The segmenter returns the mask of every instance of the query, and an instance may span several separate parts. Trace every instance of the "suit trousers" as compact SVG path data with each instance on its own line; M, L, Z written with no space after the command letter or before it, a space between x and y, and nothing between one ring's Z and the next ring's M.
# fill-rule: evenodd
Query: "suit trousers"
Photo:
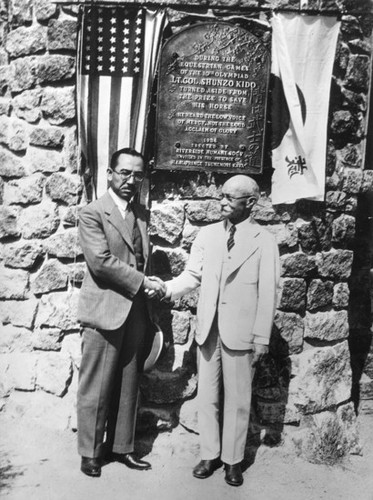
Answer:
M231 350L224 345L220 339L216 315L208 337L204 344L199 347L198 362L198 394L197 398L199 431L200 435L200 450L201 458L205 460L215 459L220 456L224 463L232 465L243 461L249 423L253 372L252 361L253 353L249 350ZM221 389L223 387L224 400L222 416L220 411ZM222 432L219 423L222 417Z
M117 453L128 453L133 451L137 409L139 372L142 368L142 358L148 314L143 293L139 292L135 297L129 314L124 324L118 330L108 331L83 327L82 350L82 357L79 372L79 384L77 398L78 430L78 451L80 455L87 457L99 457L110 451ZM105 432L106 430L106 443L104 444Z

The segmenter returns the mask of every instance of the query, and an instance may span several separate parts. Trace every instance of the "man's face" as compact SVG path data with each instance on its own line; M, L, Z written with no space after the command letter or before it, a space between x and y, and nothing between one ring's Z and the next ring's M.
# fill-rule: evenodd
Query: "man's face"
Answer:
M245 192L237 187L225 184L222 189L222 197L220 202L221 206L221 213L224 219L229 219L233 223L237 223L242 221L249 216L252 207L256 200L251 201L252 195Z
M114 170L108 169L108 175L109 185L117 196L124 200L129 201L138 190L144 175L144 164L142 158L126 154L123 154L118 157L116 166Z

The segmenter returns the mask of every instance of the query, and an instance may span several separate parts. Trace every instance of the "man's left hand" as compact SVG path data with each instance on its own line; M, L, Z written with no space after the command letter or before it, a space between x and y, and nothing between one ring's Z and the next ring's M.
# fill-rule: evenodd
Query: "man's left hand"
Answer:
M267 345L258 344L254 344L253 362L252 363L254 367L266 353L267 354L269 350Z

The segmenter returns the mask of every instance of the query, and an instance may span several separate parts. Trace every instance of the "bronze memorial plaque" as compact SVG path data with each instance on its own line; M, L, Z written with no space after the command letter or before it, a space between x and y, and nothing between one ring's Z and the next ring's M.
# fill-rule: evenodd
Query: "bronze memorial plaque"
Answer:
M262 172L264 134L266 115L266 106L270 67L270 58L269 51L258 38L245 29L226 22L210 22L199 24L185 29L170 38L162 50L159 73L157 113L157 132L155 168L173 170L198 170L235 173L258 173Z

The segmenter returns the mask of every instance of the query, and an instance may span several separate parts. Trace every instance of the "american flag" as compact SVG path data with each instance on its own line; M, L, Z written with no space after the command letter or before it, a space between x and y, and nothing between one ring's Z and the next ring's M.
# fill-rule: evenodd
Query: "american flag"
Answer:
M112 153L123 147L132 147L143 153L145 147L147 116L149 111L151 92L166 15L161 10L153 11L144 8L136 9L123 7L85 6L83 10L78 53L78 78L77 87L79 136L82 155L86 165L92 174L94 189L93 195L97 197L106 191L106 172Z

